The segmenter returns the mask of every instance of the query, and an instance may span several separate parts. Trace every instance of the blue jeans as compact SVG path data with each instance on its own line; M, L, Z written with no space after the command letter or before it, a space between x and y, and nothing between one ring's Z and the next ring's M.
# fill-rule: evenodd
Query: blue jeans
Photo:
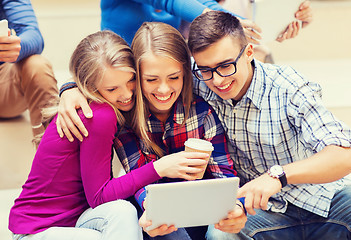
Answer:
M52 227L39 233L27 235L21 234L13 234L13 240L74 240L80 239L89 240L114 240L119 239L142 240L142 231L138 223L137 212L134 206L126 200L118 200L102 204L93 209L91 208L87 209L79 218L75 227Z
M180 228L179 227L177 231L163 236L152 237L148 236L148 234L144 232L144 240L201 240L205 239L205 237L207 230L207 226L201 226L199 227Z
M249 215L244 229L238 234L232 234L224 233L210 226L206 236L208 240L226 240L241 239L272 240L279 239L292 240L337 239L351 239L351 186L346 186L345 188L337 192L333 198L328 218L324 218L320 216L290 204L289 205L285 213L275 213L270 211L256 210L256 215Z

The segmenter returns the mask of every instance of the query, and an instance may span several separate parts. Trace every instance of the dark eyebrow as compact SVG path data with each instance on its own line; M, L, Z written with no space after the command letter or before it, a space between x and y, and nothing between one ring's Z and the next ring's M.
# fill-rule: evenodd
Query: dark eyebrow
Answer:
M225 60L220 62L215 65L215 67L226 63L228 62L235 61L232 59L227 59ZM197 65L198 68L212 68L208 66L203 66Z

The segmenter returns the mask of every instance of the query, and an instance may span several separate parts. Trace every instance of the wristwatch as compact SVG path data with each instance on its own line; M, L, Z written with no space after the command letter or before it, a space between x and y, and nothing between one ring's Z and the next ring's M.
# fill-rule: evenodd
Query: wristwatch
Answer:
M282 166L278 165L275 165L271 167L267 172L269 176L280 180L283 189L287 184L287 180L286 175Z

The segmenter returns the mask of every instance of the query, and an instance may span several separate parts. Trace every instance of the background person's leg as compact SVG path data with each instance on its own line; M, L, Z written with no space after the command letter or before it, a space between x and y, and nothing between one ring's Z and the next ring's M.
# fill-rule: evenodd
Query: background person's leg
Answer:
M21 87L24 99L26 102L30 113L30 117L33 133L34 137L35 136L44 132L46 127L42 125L42 116L41 112L42 108L49 106L54 102L57 102L58 96L57 82L54 76L53 70L51 65L48 60L41 55L33 55L18 63L19 76L21 80Z
M14 63L3 63L0 67L0 118L11 118L16 117L20 115L27 109L27 105L23 96L23 91L22 93L21 88L20 79L18 74L17 65Z

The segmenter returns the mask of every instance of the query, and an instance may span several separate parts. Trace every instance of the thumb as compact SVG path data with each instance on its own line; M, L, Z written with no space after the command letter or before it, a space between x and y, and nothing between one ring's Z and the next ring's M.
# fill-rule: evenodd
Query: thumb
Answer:
M244 187L242 187L238 189L237 198L240 198L245 197L245 191Z
M231 219L233 219L239 217L244 213L245 213L243 209L241 207L237 206L236 206L233 212L232 210L228 215L228 218Z

